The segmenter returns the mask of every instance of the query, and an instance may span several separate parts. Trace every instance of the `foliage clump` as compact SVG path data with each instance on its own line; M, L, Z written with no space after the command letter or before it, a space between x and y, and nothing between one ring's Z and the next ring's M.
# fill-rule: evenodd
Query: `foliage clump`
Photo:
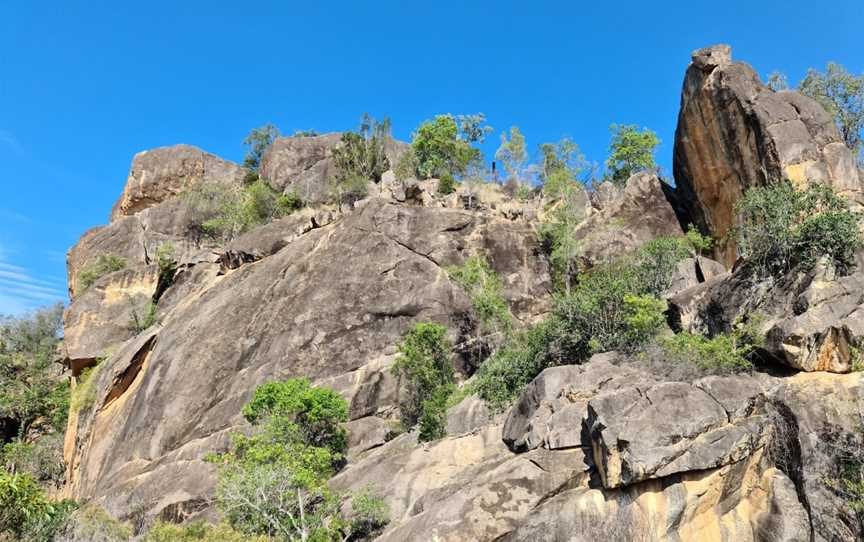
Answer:
M31 542L52 542L56 534L64 525L76 505L71 501L52 501L45 493L34 478L28 474L11 474L0 470L0 539Z
M43 431L51 430L59 432L64 431L69 405L69 388L67 380L59 376L59 366L53 362L61 331L63 307L61 303L21 317L0 317L0 417L3 421L3 431L9 436L22 437L38 425L43 426Z
M251 435L238 434L232 435L232 448L226 453L211 458L220 468L216 500L231 528L247 535L272 537L277 540L305 540L330 541L350 539L357 529L369 530L368 521L355 527L354 520L342 516L342 497L328 489L327 480L342 466L348 438L341 424L348 420L348 404L340 395L331 389L312 386L306 379L292 379L284 382L271 382L258 387L251 401L243 408L243 416L255 428Z
M494 348L508 338L513 327L513 318L503 294L503 285L500 278L492 268L484 256L471 256L460 266L448 268L448 276L465 291L471 301L474 313L478 321L477 335L473 340L480 346Z
M471 145L475 143L482 143L486 135L491 129L484 125L485 118L484 114L455 116L445 113L421 124L412 136L412 149L417 166L416 173L423 178L440 177L446 174L457 177L465 174L471 164L478 161L481 157L480 151Z
M744 258L745 262L757 275L780 277L798 265L811 267L821 258L827 257L842 274L846 272L854 265L854 253L862 244L859 228L860 215L850 210L847 200L836 194L828 185L816 184L799 191L788 182L779 182L771 185L749 189L735 206L740 219L740 224L735 231L740 255Z
M193 230L213 239L227 242L248 231L291 213L302 205L298 196L294 193L280 194L263 180L256 180L250 184L243 186L237 186L214 183L201 183L185 193L185 200L192 213Z
M247 169L247 173L244 179L245 184L251 184L259 180L259 173L260 163L264 153L280 135L278 128L271 124L267 124L260 127L252 129L243 141L243 144L249 147L249 148L244 158L243 165Z
M510 341L492 355L481 365L474 382L477 393L494 409L501 409L511 402L531 380L548 367L565 364L582 363L595 353L613 350L635 352L651 342L666 324L666 303L658 297L670 284L672 274L679 261L690 254L681 239L660 238L647 243L636 253L599 266L579 275L579 280L571 288L560 291L555 295L553 313L539 324L516 333Z
M617 185L623 185L633 174L643 171L654 171L658 168L653 154L660 141L655 132L647 128L640 130L636 125L619 125L613 124L611 128L612 138L609 149L610 155L606 162L608 180Z
M420 424L420 441L434 440L444 436L446 427L446 410L447 400L453 389L454 373L450 357L451 345L446 336L446 327L433 323L419 323L407 331L398 347L400 353L392 369L399 382L399 404L401 420L406 429Z
M76 293L79 295L87 290L100 278L106 275L123 269L127 267L127 262L125 258L112 254L100 254L94 260L87 262L80 272L78 278L78 287Z
M363 198L368 194L368 182L380 182L382 176L391 166L386 154L386 145L390 138L391 122L386 118L381 123L364 113L358 132L348 131L342 134L340 143L333 151L333 157L337 170L336 174L330 181L334 199L340 203L352 203Z
M753 368L752 359L757 348L763 344L763 337L759 331L760 318L751 318L747 323L737 322L730 333L717 334L710 338L700 334L681 332L660 342L666 361L675 364L684 364L698 369L701 374L727 374L747 371Z
M824 73L818 71L811 68L800 85L800 91L820 103L828 113L833 116L841 136L847 147L859 154L859 162L864 163L864 140L862 140L862 130L864 130L864 75L856 76L852 75L841 65L831 62Z

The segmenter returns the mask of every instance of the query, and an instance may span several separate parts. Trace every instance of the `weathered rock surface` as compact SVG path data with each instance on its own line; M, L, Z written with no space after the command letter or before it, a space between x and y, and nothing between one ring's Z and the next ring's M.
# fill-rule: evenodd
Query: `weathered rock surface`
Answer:
M318 136L304 137L298 136L277 138L261 158L260 173L262 178L266 180L276 189L285 193L294 192L301 197L303 201L311 204L324 203L330 196L330 186L327 180L337 173L333 158L333 149L340 143L341 133L330 133ZM407 146L405 143L390 139L384 150L393 169Z
M503 423L494 420L469 433L418 446L415 434L404 435L359 457L332 481L338 489L358 489L371 484L389 503L395 519L380 540L424 540L436 535L441 540L571 541L576 540L789 541L854 540L861 535L847 506L831 492L824 475L837 465L824 441L824 424L851 435L860 421L864 388L860 375L803 374L792 377L749 376L709 377L691 383L661 382L625 358L614 354L598 355L586 365L548 368L526 389ZM611 479L597 441L614 440L623 459L617 488L604 485ZM576 435L567 447L557 447L551 434ZM665 466L657 469L640 468L646 461ZM571 406L583 413L560 417ZM814 400L819 395L835 398L831 402ZM645 390L634 396L634 381ZM534 441L524 437L546 432Z
M684 472L705 470L734 463L751 455L765 444L767 419L752 412L764 399L752 396L751 389L735 390L734 405L749 404L743 413L728 411L706 391L695 385L679 382L666 382L647 387L634 386L602 394L589 401L586 421L589 428L594 460L605 488L615 488L654 478L660 478Z
M190 145L176 145L168 147L162 147L139 153L134 157L128 178L122 194L112 210L111 217L112 222L124 216L129 216L178 195L190 187L201 182L235 184L241 183L245 173L242 167Z
M716 239L722 239L736 223L734 205L746 189L789 178L795 184L827 183L840 193L861 202L862 187L851 151L845 147L831 117L813 100L792 91L774 92L762 83L753 68L743 62L732 62L730 46L719 45L694 52L684 82L675 141L673 167L677 188L692 217ZM730 267L735 259L735 246L730 240L716 245L716 256Z
M765 351L777 361L798 370L813 371L848 372L853 361L853 347L864 338L864 268L858 267L851 275L838 277L830 265L823 262L810 271L796 271L779 280L756 280L743 269L731 274L720 275L683 291L670 298L670 306L676 326L690 331L712 334L728 332L739 318L761 318L761 331L766 333Z
M681 236L683 231L673 205L669 200L673 191L654 175L647 173L638 173L628 179L624 187L616 187L607 181L598 188L595 203L598 207L574 230L574 237L580 242L580 254L588 265L632 251L648 241L661 236Z
M189 297L172 298L173 287L166 292L166 306L143 364L141 352L127 347L105 361L104 374L131 374L131 383L121 394L107 377L98 383L97 404L115 393L111 406L95 410L71 429L78 434L67 458L72 466L69 488L79 498L100 497L111 510L121 514L133 502L143 502L154 515L166 507L197 506L190 497L214 481L211 467L202 461L205 454L224 446L226 433L242 424L239 411L256 386L265 381L303 375L346 391L356 419L392 407L392 384L387 384L387 365L369 366L383 355L393 354L401 334L415 321L438 321L457 331L471 308L462 290L450 283L444 268L482 250L503 278L517 316L527 319L546 310L548 277L529 226L467 211L397 205L381 200L372 200L338 221L290 240L274 254L215 275L207 270L221 265L200 261L190 271L211 282L191 289ZM165 497L162 481L167 475L173 482L177 499Z

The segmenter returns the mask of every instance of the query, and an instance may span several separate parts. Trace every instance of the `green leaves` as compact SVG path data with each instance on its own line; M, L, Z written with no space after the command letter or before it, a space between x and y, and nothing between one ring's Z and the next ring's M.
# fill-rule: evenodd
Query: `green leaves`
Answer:
M125 258L112 254L100 254L93 260L87 262L80 272L78 278L76 295L80 295L87 290L101 277L114 272L124 269L127 265Z
M342 134L340 143L333 151L333 157L338 173L330 180L335 199L340 202L352 203L366 196L368 182L380 182L382 174L390 168L390 162L386 155L386 144L390 137L390 120L386 118L380 123L365 113L358 133L348 131Z
M392 370L399 380L400 395L399 402L402 423L407 429L416 425L422 420L421 433L421 440L431 440L442 437L446 422L445 415L447 398L451 392L454 378L453 369L450 357L451 345L446 338L446 327L433 323L419 323L407 331L398 347L400 354L393 366Z
M826 185L819 184L797 191L788 181L767 186L750 188L735 206L740 218L740 224L735 231L739 252L749 266L760 276L780 276L800 264L811 268L819 258L828 257L840 272L846 272L854 263L854 252L860 247L862 242L859 230L860 214L850 211L847 202Z
M834 118L843 140L848 147L859 154L859 160L864 158L864 141L862 141L862 129L864 129L864 75L856 77L849 73L843 66L830 62L825 73L810 69L801 84L799 90L804 94L818 101Z
M449 114L435 116L433 120L422 123L412 136L412 148L417 161L417 172L422 178L440 177L446 174L457 176L463 175L467 172L469 164L479 159L481 155L479 150L470 145L481 140L487 129L481 125L485 117L481 115L455 117Z
M510 138L508 141L506 133L501 133L501 143L495 155L496 160L501 161L505 169L512 178L520 182L528 159L527 153L525 139L521 132L517 126L510 127Z
M260 161L264 153L272 144L275 139L281 135L277 127L271 124L267 124L260 127L252 129L243 141L249 148L244 158L244 167L250 170L250 174L247 178L247 183L251 183L258 180L258 170L260 165Z
M634 174L641 171L653 171L657 168L654 156L654 151L661 141L652 130L645 128L640 131L636 125L619 125L613 124L611 128L612 138L609 149L610 155L606 163L609 180L618 185L623 185Z

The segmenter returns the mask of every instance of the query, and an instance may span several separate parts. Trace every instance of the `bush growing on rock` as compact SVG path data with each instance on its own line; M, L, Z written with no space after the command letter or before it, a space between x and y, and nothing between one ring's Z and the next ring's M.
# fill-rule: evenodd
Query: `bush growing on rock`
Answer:
M652 130L645 128L641 130L635 125L619 125L613 124L611 128L612 138L609 149L610 155L606 163L608 179L615 184L623 186L633 174L643 171L655 171L657 167L654 156L654 151L661 141Z
M217 184L200 184L185 193L185 201L192 213L193 230L199 230L209 237L226 242L244 233L273 220L287 215L300 207L299 198L294 194L279 194L263 180L256 180L250 184L240 187Z
M834 118L843 140L848 147L859 154L859 160L864 161L864 141L862 141L862 130L864 130L864 75L856 77L851 74L841 65L834 63L828 63L825 74L811 68L800 85L800 92L818 101Z
M446 337L446 328L438 324L430 323L419 323L407 331L398 347L400 353L392 369L399 382L399 404L401 420L406 429L421 423L421 441L434 440L443 436L446 423L445 415L447 400L453 388L454 373L450 357L451 346Z
M127 261L123 258L119 256L111 254L102 254L86 264L81 271L78 278L78 286L76 294L79 295L87 290L101 277L114 272L124 269L127 265Z
M269 542L273 539L266 536L251 536L233 529L227 524L210 525L200 521L185 525L179 525L171 523L157 522L147 533L141 542Z
M749 189L735 206L741 222L736 231L739 251L747 266L759 276L781 276L797 266L812 267L820 258L827 257L841 273L847 272L854 265L854 253L862 245L859 227L860 215L850 210L847 201L825 185L819 184L797 191L788 181Z
M470 164L480 159L480 151L472 146L473 143L481 143L490 129L483 125L485 118L482 114L461 116L446 114L437 116L432 120L422 123L413 135L411 145L417 161L417 174L424 178L439 177L445 174L460 176L466 173Z
M336 174L330 181L334 198L341 203L352 203L366 196L369 182L380 182L382 175L391 167L385 152L385 146L390 137L390 120L385 118L383 122L378 122L365 113L358 132L349 131L342 134L340 143L333 151L333 157L337 170Z
M508 175L508 179L514 179L518 182L522 180L527 162L528 156L525 142L525 138L517 126L510 127L510 136L509 141L505 133L501 133L501 143L495 155L496 160L500 161Z
M249 148L244 158L243 166L249 171L244 180L247 184L251 184L259 180L259 175L258 173L261 159L264 153L280 135L278 128L271 124L252 129L243 141Z
M232 436L232 447L228 452L211 458L219 467L219 480L216 496L217 503L232 528L249 535L263 535L280 540L317 540L324 541L352 539L355 527L353 520L343 517L341 511L343 498L329 489L327 481L342 463L347 443L345 430L339 425L347 420L348 403L333 390L311 386L306 379L294 379L284 382L274 382L260 386L252 399L243 409L243 415L256 428L251 435L236 434ZM356 528L368 529L368 521Z
M496 350L509 336L513 326L513 319L503 294L503 286L500 278L490 266L485 257L481 256L471 256L460 266L452 267L447 270L449 277L465 291L472 303L474 313L478 320L477 335L473 339L474 350L479 352L489 349Z
M615 350L634 352L651 342L666 324L666 303L657 297L668 287L676 264L689 253L681 239L660 238L645 244L636 254L620 258L582 274L575 286L555 294L553 314L540 324L519 332L481 365L473 385L477 393L494 409L501 409L511 402L531 380L548 367L564 364L582 363L594 353Z
M122 522L113 517L102 508L91 504L76 510L70 515L55 538L55 542L131 542L133 538L133 529L128 523Z

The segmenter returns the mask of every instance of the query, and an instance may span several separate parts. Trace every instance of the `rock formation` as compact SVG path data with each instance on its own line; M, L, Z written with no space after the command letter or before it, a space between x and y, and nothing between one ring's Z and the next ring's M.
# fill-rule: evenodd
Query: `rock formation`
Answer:
M623 352L596 354L588 363L548 368L536 377L507 411L494 412L478 396L468 396L448 411L446 438L420 445L416 431L393 437L397 387L390 370L400 337L416 321L445 323L456 343L474 326L470 300L448 277L446 268L482 252L502 280L504 295L519 326L538 320L550 310L551 274L534 227L549 209L537 198L521 203L494 185L440 196L435 180L400 182L390 170L356 205L337 207L325 202L337 134L277 139L262 160L260 173L278 192L297 192L309 206L226 242L197 234L182 192L197 183L242 183L240 167L186 145L139 153L108 225L89 230L70 251L67 264L72 302L65 315L65 356L75 375L92 366L92 402L72 412L66 437L67 496L97 503L122 519L139 510L146 518L176 521L214 516L215 467L204 457L227 448L230 433L248 428L239 412L258 384L302 375L339 391L350 403L348 465L330 481L335 489L358 490L370 485L389 504L392 521L379 540L499 541L580 540L853 541L863 536L856 514L825 481L837 464L830 438L860 432L864 407L862 373L850 373L854 349L863 336L864 268L838 279L824 266L774 282L755 282L705 257L682 260L667 293L672 327L711 334L729 330L742 314L763 313L765 367L749 375L675 379ZM589 265L630 251L654 237L681 235L690 220L717 236L734 225L733 205L745 188L789 177L798 182L826 181L857 198L859 180L828 116L808 98L767 90L746 64L732 63L728 47L696 51L686 77L675 147L676 191L651 174L636 174L621 189L605 184L585 200L585 218L574 231ZM129 311L152 298L158 281L155 251L168 240L174 244L178 270L157 303L156 323L142 331L128 328ZM82 270L99 255L124 257L127 267L100 277L86 292L76 286ZM475 370L469 360L456 359L460 380ZM718 253L728 265L734 258L734 247L723 245ZM394 141L388 151L392 165L405 145Z
M692 217L703 230L721 240L736 223L734 208L736 202L747 188L788 179L796 184L826 183L854 201L864 204L864 192L852 152L845 146L832 119L817 102L794 91L775 92L764 85L752 67L745 63L732 61L729 45L718 45L695 51L685 77L675 138L673 167L677 188ZM736 258L735 246L730 240L717 246L717 257L730 267Z

